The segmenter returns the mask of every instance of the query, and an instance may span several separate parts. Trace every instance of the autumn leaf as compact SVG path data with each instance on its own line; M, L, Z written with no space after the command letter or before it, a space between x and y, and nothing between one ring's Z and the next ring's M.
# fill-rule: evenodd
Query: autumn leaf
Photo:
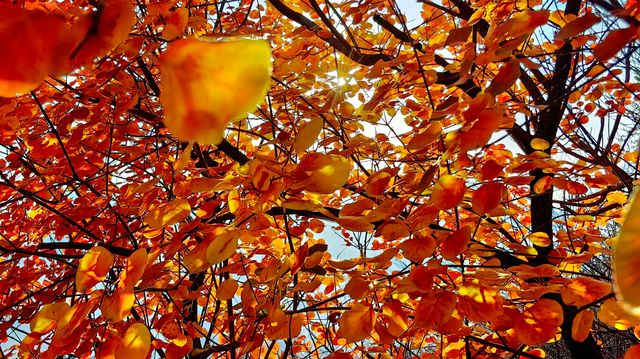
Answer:
M338 337L346 339L348 343L356 342L368 338L373 330L376 319L376 314L371 305L356 301L348 311L344 312L338 321L340 326L337 335Z
M517 59L512 59L504 64L500 69L494 78L489 86L486 90L486 92L495 95L497 95L507 90L512 87L520 76L520 63Z
M441 251L442 256L446 259L450 261L456 261L459 259L457 257L466 249L471 239L471 236L473 232L473 228L470 226L464 226L459 229L453 232L443 240Z
M143 323L135 323L128 327L123 336L121 341L115 351L115 359L134 358L145 358L150 350L151 342L151 336L148 328Z
M206 252L206 258L209 265L217 264L229 258L236 250L238 246L238 237L236 233L232 231L228 231L220 234L210 234L214 237L208 246Z
M293 149L298 153L301 153L308 149L317 139L322 129L323 125L323 119L320 117L315 117L314 119L301 125L295 138L295 141L293 145Z
M42 334L47 333L54 329L62 318L66 315L70 308L68 304L64 302L57 302L44 305L31 321L30 324L30 329L32 333L38 333Z
M622 305L634 315L640 314L640 276L637 270L638 256L640 252L640 202L638 195L634 194L628 208L627 214L619 234L613 257L613 271L614 287L617 295Z
M343 186L349 177L351 169L351 165L347 159L338 155L330 155L319 153L311 153L303 156L297 167L291 174L292 178L296 180L292 188L304 189L308 191L325 194L334 192Z
M97 246L92 248L81 258L76 275L76 288L80 293L84 293L89 289L99 282L105 279L114 262L113 256L106 248Z
M594 313L589 310L583 310L576 315L573 320L572 327L572 337L574 341L582 342L586 340L589 335L594 319Z
M151 228L160 229L176 224L184 220L191 212L191 207L188 201L184 199L177 199L170 202L156 206L149 211L145 217L145 221Z
M601 18L590 12L582 16L577 18L563 26L556 34L555 37L556 40L565 40L576 36L588 29L592 26L599 22Z
M615 55L625 47L636 35L636 28L632 26L628 28L612 30L608 34L606 38L593 49L593 53L595 58L602 62L606 61Z
M15 6L3 4L0 8L0 16L3 20L0 26L0 46L6 54L12 55L0 58L0 96L7 97L29 92L37 87L43 80L45 76L59 72L65 65L65 54L69 53L73 45L73 40L65 30L65 23L61 18L40 10L30 10Z
M457 298L453 293L447 292L439 292L432 295L427 295L422 297L416 309L416 318L415 323L419 328L430 329L436 329L447 322L450 318L456 306Z
M430 201L435 208L440 210L444 210L452 208L459 204L463 197L466 189L465 180L457 176L447 174L440 177L434 188L434 189L431 195Z
M220 283L216 292L216 295L218 299L223 301L228 300L234 297L236 292L238 288L238 282L233 279L227 279Z
M490 182L482 185L476 190L473 192L472 201L472 208L474 212L481 215L484 214L489 213L499 205L506 190L506 187L502 184L498 182Z
M269 84L271 69L270 59L271 55L268 43L260 40L240 39L219 40L215 42L191 39L183 39L171 43L161 57L160 68L162 77L160 98L164 111L165 124L174 135L182 140L213 144L217 144L222 141L225 129L230 122L238 119L253 111L265 95Z
M558 302L550 299L540 299L515 319L514 328L516 335L521 342L527 345L538 345L543 344L554 338L558 330L564 319L562 307Z

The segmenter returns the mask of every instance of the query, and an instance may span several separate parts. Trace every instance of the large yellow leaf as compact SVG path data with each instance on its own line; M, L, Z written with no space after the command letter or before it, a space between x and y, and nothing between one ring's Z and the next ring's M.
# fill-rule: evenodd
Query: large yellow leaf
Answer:
M339 320L340 327L337 336L346 339L348 343L356 342L367 338L373 329L376 319L376 314L372 307L368 304L358 303L354 303L350 309L342 315L342 316Z
M30 324L31 333L46 333L54 329L62 317L68 312L70 308L68 304L64 302L53 303L44 305L31 321Z
M213 240L207 248L206 254L206 258L209 265L213 265L221 262L227 259L234 254L238 246L238 236L236 232L231 231L229 232L224 232L215 236Z
M147 327L141 323L134 323L126 331L119 345L115 351L115 359L136 358L146 358L147 355L150 349L151 341L151 336Z
M81 258L76 275L76 288L78 292L83 293L105 278L108 272L111 268L114 262L113 255L106 249L102 247L93 247Z
M152 228L158 229L162 229L168 226L173 225L182 221L190 214L191 208L188 201L184 199L178 199L168 203L160 205L150 210L145 218L145 222Z
M295 141L293 145L294 150L298 153L304 152L307 149L316 141L322 129L323 125L323 120L321 117L317 117L308 122L301 125L296 136Z
M196 141L203 143L217 144L222 141L225 128L233 120L245 116L248 112L253 111L266 94L271 76L271 52L267 42L261 40L239 39L211 42L192 39L183 39L171 43L161 58L160 64L161 78L161 94L160 98L164 111L166 125L175 136L183 140Z
M332 193L342 187L348 179L351 170L351 166L348 160L344 157L337 155L330 155L319 153L311 153L304 156L301 160L298 166L292 173L293 179L297 181L292 187L298 189L304 189L308 191L325 194Z
M640 273L637 269L640 258L640 201L637 191L632 200L627 214L619 235L618 241L615 250L613 266L613 274L616 292L622 306L632 314L637 316L640 315Z

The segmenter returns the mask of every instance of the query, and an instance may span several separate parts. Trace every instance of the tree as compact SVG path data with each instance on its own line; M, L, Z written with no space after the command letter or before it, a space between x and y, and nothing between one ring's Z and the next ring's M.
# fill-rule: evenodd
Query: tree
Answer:
M3 355L24 357L89 356L192 358L289 357L373 358L438 357L542 357L544 353L577 358L618 356L640 340L629 330L639 322L613 292L610 273L613 235L638 174L638 153L630 144L636 142L638 88L632 60L640 17L636 2L611 0L521 1L422 1L419 20L409 24L400 2L363 0L337 2L306 0L149 2L99 1L14 2L0 6L0 44L10 55L0 59L0 164L0 312ZM337 258L343 245L357 248L358 257ZM627 267L618 276L635 276Z

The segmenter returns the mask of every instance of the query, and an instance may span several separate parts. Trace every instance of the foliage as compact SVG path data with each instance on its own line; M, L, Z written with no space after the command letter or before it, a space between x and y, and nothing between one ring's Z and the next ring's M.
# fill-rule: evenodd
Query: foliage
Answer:
M610 229L620 223L638 171L638 152L632 148L639 123L634 116L639 88L631 61L639 31L640 11L636 1L447 0L422 2L413 22L402 1L348 0L336 2L309 0L172 1L68 0L60 1L14 1L0 5L0 46L5 54L0 59L0 335L2 356L53 358L57 356L135 358L277 357L378 358L437 357L542 357L546 355L596 358L638 355L640 338L636 262L638 202L634 204L621 236L612 286L609 263L615 242Z

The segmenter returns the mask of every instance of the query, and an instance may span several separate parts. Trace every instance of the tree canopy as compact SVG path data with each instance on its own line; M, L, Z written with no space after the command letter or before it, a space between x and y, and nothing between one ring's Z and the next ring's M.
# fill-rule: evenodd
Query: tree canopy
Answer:
M640 356L640 254L640 203L630 196L638 177L639 76L636 38L640 35L640 8L636 1L600 0L421 0L417 5L404 0L188 0L80 0L34 1L16 0L0 4L0 261L0 352L2 357L199 358L611 358Z

